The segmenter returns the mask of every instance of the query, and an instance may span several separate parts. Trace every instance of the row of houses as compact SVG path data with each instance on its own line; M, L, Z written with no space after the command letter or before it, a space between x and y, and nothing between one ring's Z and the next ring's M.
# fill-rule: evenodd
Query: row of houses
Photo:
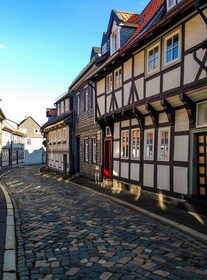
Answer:
M45 152L43 144L43 137L40 130L40 125L31 117L27 117L19 124L7 118L6 117L0 108L0 169L7 167L19 166L25 164L29 165L32 164L41 164L45 163Z
M106 31L102 37L101 47L93 47L91 52L90 61L74 80L69 87L66 93L58 97L55 103L55 108L47 110L48 122L41 127L46 139L47 159L48 168L61 172L66 176L73 174L87 177L96 182L113 182L141 187L144 190L154 193L161 192L171 197L184 198L192 198L207 200L207 26L207 1L179 0L151 0L141 14L134 14L112 10Z

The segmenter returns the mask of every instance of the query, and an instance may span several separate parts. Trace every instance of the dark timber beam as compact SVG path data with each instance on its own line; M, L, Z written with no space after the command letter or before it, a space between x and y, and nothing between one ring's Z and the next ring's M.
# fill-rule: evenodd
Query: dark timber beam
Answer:
M160 104L163 108L168 118L169 123L170 125L174 125L175 119L175 111L173 107L168 103L166 99L161 99L160 102Z
M145 106L146 109L149 113L153 123L153 125L157 127L158 125L158 117L159 115L157 111L156 111L148 102Z
M143 131L144 129L144 117L136 107L133 107L133 112L139 124L141 130Z
M196 104L184 93L180 93L179 96L180 101L182 101L184 105L188 115L189 119L190 125L193 125L195 123L196 117Z

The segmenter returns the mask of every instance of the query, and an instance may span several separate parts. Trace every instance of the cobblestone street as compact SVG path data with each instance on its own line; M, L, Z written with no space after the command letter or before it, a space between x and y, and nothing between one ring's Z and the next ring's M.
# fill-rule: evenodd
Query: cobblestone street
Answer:
M86 190L47 175L40 174L37 167L25 167L14 169L5 176L3 180L13 199L16 212L17 258L18 273L20 280L47 279L94 279L109 280L122 279L126 280L135 279L152 279L156 280L163 279L177 280L182 279L190 279L194 280L207 279L207 246L196 240L176 230L161 224L125 207L91 193Z

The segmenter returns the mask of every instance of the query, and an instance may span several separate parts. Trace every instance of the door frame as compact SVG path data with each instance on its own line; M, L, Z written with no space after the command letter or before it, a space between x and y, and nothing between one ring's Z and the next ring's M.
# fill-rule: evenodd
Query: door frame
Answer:
M111 137L105 137L104 140L104 147L103 151L104 149L103 158L103 179L105 180L110 179L108 180L112 180L113 176L113 138ZM111 161L111 171L108 167L108 165L106 169L106 142L112 143L111 144L111 149L108 151L109 161ZM109 174L107 178L106 177L105 170L108 169L108 172Z

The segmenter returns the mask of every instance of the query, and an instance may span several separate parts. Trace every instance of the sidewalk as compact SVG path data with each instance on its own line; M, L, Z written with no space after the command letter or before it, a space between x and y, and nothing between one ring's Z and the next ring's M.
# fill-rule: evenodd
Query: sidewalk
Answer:
M3 279L3 258L4 254L5 240L6 222L7 210L6 202L3 191L2 191L0 187L0 279Z
M159 201L149 195L149 193L143 191L140 196L132 193L128 190L123 189L121 190L112 190L111 188L98 185L85 178L79 177L74 177L70 182L79 186L83 186L90 190L97 192L105 197L111 199L117 203L124 205L132 209L152 218L160 221L170 226L178 228L178 230L182 231L203 242L207 243L207 216L201 215L193 206L183 201L182 203L178 203L179 206L169 203L164 202L161 200Z

